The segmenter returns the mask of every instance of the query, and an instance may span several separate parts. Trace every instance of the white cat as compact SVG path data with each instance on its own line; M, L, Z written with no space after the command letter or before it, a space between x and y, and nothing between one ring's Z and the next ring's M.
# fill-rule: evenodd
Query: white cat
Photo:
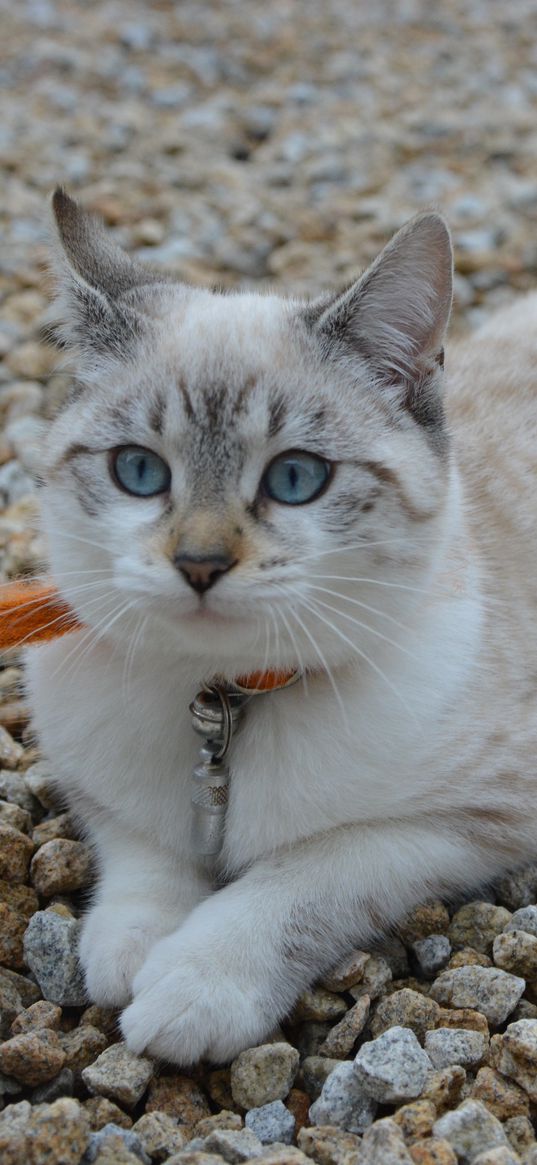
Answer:
M215 294L182 286L129 260L66 194L57 191L54 206L62 247L57 264L62 341L76 353L76 380L71 397L49 431L42 501L52 576L87 628L28 652L28 678L36 728L64 796L81 819L95 850L100 880L84 923L81 952L90 997L101 1004L126 1006L121 1023L128 1045L179 1063L228 1059L271 1031L303 990L356 943L364 944L424 897L474 886L535 854L537 719L537 539L533 522L537 457L537 298L505 314L451 355L445 392L442 345L450 308L452 259L448 232L440 215L426 212L402 230L354 287L309 305L267 294ZM190 774L200 751L187 709L201 681L269 668L299 668L304 677L291 687L252 699L231 750L231 793L217 890L191 847Z

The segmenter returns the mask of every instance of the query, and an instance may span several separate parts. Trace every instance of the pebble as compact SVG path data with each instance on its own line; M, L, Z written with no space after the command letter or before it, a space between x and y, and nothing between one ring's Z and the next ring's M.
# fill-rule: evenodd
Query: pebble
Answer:
M49 1030L37 1030L16 1035L0 1045L0 1071L12 1076L21 1083L32 1086L36 1086L48 1081L58 1074L65 1064L65 1056L57 1033Z
M451 943L446 935L430 935L411 944L411 950L417 963L420 973L426 978L433 978L447 963L451 954Z
M341 1064L340 1058L335 1059L322 1056L308 1056L303 1061L301 1067L301 1072L305 1089L310 1096L315 1099L320 1096L324 1084L331 1072Z
M433 984L431 988L431 997L441 1003L457 1007L470 1007L482 1012L492 1025L498 1026L504 1022L513 1010L521 997L525 988L525 980L499 969L474 966L469 966L443 972Z
M27 768L25 775L25 781L27 786L31 792L45 809L54 809L57 804L57 799L54 793L54 789L49 767L43 762L37 762Z
M32 819L30 814L27 810L23 809L16 803L0 801L0 822L12 827L21 832L28 834L32 831ZM32 835L32 840L36 840Z
M406 1146L399 1127L393 1119L385 1118L377 1121L365 1131L362 1142L362 1150L367 1165L412 1165L412 1160Z
M520 1165L520 1159L516 1153L509 1147L505 1146L500 1147L480 1153L473 1159L472 1165Z
M27 928L24 941L24 949L26 961L34 975L46 999L64 1006L82 1006L87 1000L83 976L78 960L79 924L76 920L62 916L51 909L34 914Z
M83 1102L83 1106L88 1116L89 1124L91 1130L96 1131L105 1125L112 1123L121 1127L128 1128L132 1126L132 1118L125 1113L121 1108L107 1098L100 1096L91 1096Z
M370 998L366 994L348 1010L340 1022L331 1028L326 1038L319 1046L319 1054L337 1059L344 1059L350 1054L357 1039L364 1029L368 1021L370 1009Z
M74 1072L79 1073L93 1061L106 1047L109 1041L106 1035L102 1032L88 1024L84 1024L65 1034L60 1037L62 1047L66 1057L66 1066Z
M420 993L409 988L404 988L382 998L377 1006L370 1025L372 1036L377 1037L394 1025L411 1029L419 1040L423 1041L426 1032L435 1026L440 1013L440 1009L436 1001Z
M70 814L63 813L58 815L47 818L39 823L32 831L32 839L37 846L42 846L46 843L57 838L67 838L71 840L75 840L73 836L73 823Z
M485 1066L480 1068L476 1076L471 1092L471 1097L482 1101L493 1114L501 1121L520 1115L528 1116L529 1110L529 1098L522 1088L513 1081L502 1075L492 1067Z
M471 1165L478 1152L509 1144L506 1135L500 1122L480 1101L467 1100L452 1112L447 1113L436 1122L433 1128L434 1135L447 1140L452 1146L461 1165Z
M517 931L522 931L537 937L537 905L529 905L514 912L505 927L503 932L507 933L512 930Z
M363 1044L354 1060L354 1070L366 1093L380 1103L398 1103L414 1099L420 1095L429 1071L432 1067L431 1060L421 1047L414 1033L411 1029L396 1025L371 1042Z
M497 1036L494 1042L494 1065L499 1072L515 1081L524 1089L532 1102L537 1103L537 1020L523 1019L510 1024L502 1035Z
M206 1098L197 1084L191 1078L178 1074L155 1076L150 1082L147 1100L145 1106L146 1112L161 1111L176 1119L180 1128L186 1135L190 1135L200 1120L210 1116L210 1109Z
M328 975L321 980L321 986L332 992L343 992L362 981L365 970L371 957L369 953L359 950L355 950Z
M512 929L496 937L493 946L493 956L494 962L498 967L531 980L537 978L537 937L523 930L516 930Z
M24 936L27 924L26 919L15 911L11 910L5 903L0 902L0 962L6 966L15 969L20 969L24 967Z
M230 1130L218 1129L211 1132L205 1140L204 1147L207 1151L217 1153L231 1165L263 1156L263 1148L259 1138L251 1128L243 1128L239 1130Z
M398 932L403 941L409 946L416 941L438 934L446 934L450 924L450 916L444 904L438 900L415 907L398 927Z
M60 1007L46 1000L40 1000L18 1014L11 1025L11 1034L15 1035L30 1031L42 1029L58 1030L63 1015Z
M515 911L529 905L534 905L537 900L537 864L507 875L499 880L496 886L498 896L508 909Z
M381 956L371 956L367 963L360 983L349 988L349 994L356 1000L367 995L372 1001L379 997L392 979L392 971L386 959Z
M263 1144L270 1144L277 1140L288 1145L292 1142L295 1130L295 1119L280 1099L250 1110L245 1114L245 1124Z
M26 1165L25 1159L27 1155L27 1130L31 1114L31 1105L26 1099L17 1103L8 1105L0 1114L0 1155L3 1165Z
M440 1069L454 1064L458 1064L470 1069L475 1069L481 1064L488 1050L489 1042L488 1037L481 1032L462 1029L447 1028L443 1027L426 1033L424 1047L431 1060L434 1067Z
M356 1135L328 1125L329 1126L316 1126L300 1129L297 1138L297 1144L307 1157L315 1161L319 1165L363 1165L363 1156L361 1150L361 1139Z
M133 1127L133 1131L137 1136L144 1151L151 1159L159 1162L164 1161L174 1153L179 1151L185 1146L185 1137L174 1120L165 1113L151 1112L140 1117Z
M437 1114L434 1104L429 1100L417 1100L399 1108L394 1115L395 1122L400 1126L405 1142L412 1142L430 1134Z
M155 1072L155 1066L152 1060L134 1055L121 1041L105 1049L92 1064L85 1068L81 1073L83 1082L91 1093L101 1095L119 1103L130 1109L140 1100Z
M299 1052L289 1044L282 1041L247 1049L240 1053L231 1065L231 1087L234 1101L245 1109L262 1106L274 1100L285 1098L293 1085L299 1064Z
M36 804L35 799L29 789L25 778L19 774L3 768L0 772L0 797L5 799L31 814L35 812Z
M99 1165L102 1161L110 1165L128 1163L132 1160L137 1165L142 1161L142 1165L151 1165L151 1158L145 1151L141 1141L133 1129L126 1129L111 1123L106 1125L98 1131L90 1133L88 1146L84 1158L84 1165L93 1165L93 1161Z
M9 732L4 727L0 726L0 766L10 770L15 769L19 766L24 754L24 750L21 744L15 741Z
M0 821L0 877L13 882L27 882L30 863L35 847L30 838L20 831Z
M470 1031L477 1031L488 1037L489 1035L489 1027L487 1019L482 1013L470 1008L455 1008L453 1009L441 1008L437 1018L436 1027L461 1028Z
M27 1149L29 1160L33 1165L40 1165L45 1162L54 1162L60 1165L78 1165L87 1147L90 1137L88 1117L83 1108L77 1100L67 1097L62 1097L49 1104L38 1104L33 1107L27 1129Z
M38 893L45 897L77 891L88 886L92 876L92 864L89 848L83 843L62 838L58 838L44 843L36 853L31 864L30 875L32 883Z
M458 948L470 947L482 953L489 954L494 940L510 921L511 915L507 909L485 902L476 901L463 905L454 915L448 930L448 935L453 947Z
M320 1096L311 1106L309 1115L312 1125L333 1125L348 1132L361 1133L373 1122L377 1107L376 1103L365 1090L355 1071L354 1062L344 1061L331 1072L324 1083Z
M328 991L323 988L314 988L303 992L296 1004L293 1013L293 1022L310 1021L324 1022L337 1019L345 1013L347 1009L345 1002L335 993Z
M528 1117L523 1115L509 1118L505 1121L504 1128L510 1144L516 1152L522 1155L530 1148L535 1145L535 1133L533 1125Z
M455 1065L439 1070L433 1071L428 1077L422 1093L422 1098L431 1100L439 1115L445 1111L456 1107L466 1086L466 1071L461 1065Z
M455 1153L448 1141L441 1138L432 1137L414 1143L408 1148L413 1165L457 1165L457 1158Z
M243 1127L243 1119L241 1115L232 1111L222 1110L219 1112L203 1118L196 1125L194 1129L195 1135L203 1138L209 1135L213 1131L218 1128L237 1130Z

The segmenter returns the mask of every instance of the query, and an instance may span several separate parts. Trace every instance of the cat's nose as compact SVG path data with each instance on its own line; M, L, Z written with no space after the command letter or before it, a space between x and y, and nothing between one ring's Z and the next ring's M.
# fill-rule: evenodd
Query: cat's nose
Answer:
M236 564L237 560L229 556L221 554L214 554L210 557L182 554L177 554L174 559L174 564L191 587L200 594L208 590L226 573Z

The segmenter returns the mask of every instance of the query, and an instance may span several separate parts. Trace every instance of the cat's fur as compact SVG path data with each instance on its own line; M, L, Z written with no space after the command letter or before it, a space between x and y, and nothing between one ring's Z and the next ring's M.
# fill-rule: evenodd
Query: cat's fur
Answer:
M81 953L91 999L125 1007L121 1024L128 1045L184 1064L203 1056L222 1061L271 1032L305 986L424 897L476 886L535 854L537 722L537 543L534 514L537 479L537 297L527 298L449 354L444 375L441 349L451 300L451 249L443 219L424 214L398 234L369 271L348 292L308 305L270 295L218 294L182 287L128 261L69 198L58 193L54 204L63 248L58 265L63 339L77 354L77 387L49 432L42 503L53 577L89 629L28 651L28 676L36 727L64 795L85 823L100 870L94 904L84 920ZM199 753L187 708L202 678L298 664L308 677L292 688L254 699L233 746L231 794L221 872L228 884L216 891L190 853L190 773ZM309 449L337 463L333 481L319 499L303 506L283 506L257 494L262 472L276 452ZM171 496L140 499L123 494L110 479L106 451L121 444L145 445L165 457L172 469ZM172 563L183 550L196 554L231 553L238 562L201 600Z

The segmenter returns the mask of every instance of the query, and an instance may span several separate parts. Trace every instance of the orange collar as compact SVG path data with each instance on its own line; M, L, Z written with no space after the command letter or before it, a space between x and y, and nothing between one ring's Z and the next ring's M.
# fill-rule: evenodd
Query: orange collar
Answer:
M0 650L20 647L29 643L46 642L83 627L73 610L63 599L55 587L49 583L16 581L0 587ZM251 694L274 691L288 686L298 679L296 669L276 670L257 671L237 677L233 685L240 693Z

